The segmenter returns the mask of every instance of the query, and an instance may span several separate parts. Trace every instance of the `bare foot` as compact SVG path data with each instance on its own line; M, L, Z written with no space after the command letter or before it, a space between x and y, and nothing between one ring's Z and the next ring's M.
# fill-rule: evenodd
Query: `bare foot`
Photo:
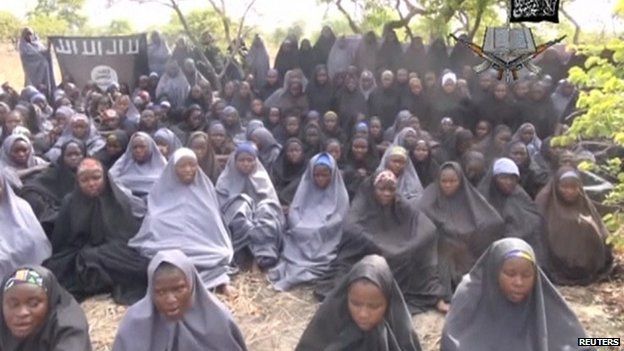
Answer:
M436 309L440 312L444 314L448 313L449 309L450 309L450 305L443 300L439 300L437 304L436 305Z
M229 298L233 298L237 295L237 291L235 288L228 284L223 284L219 286L218 286L216 290L216 292L225 296Z

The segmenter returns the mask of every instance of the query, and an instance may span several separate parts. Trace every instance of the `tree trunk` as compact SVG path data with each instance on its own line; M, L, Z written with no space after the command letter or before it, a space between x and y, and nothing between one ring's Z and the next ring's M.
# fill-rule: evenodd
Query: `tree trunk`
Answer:
M560 10L563 15L572 23L575 29L573 36L573 44L578 45L581 31L581 28L578 22L562 7L561 6Z
M352 31L356 34L361 34L361 30L359 27L352 18L348 12L349 11L346 11L342 5L341 0L337 0L335 4L340 12L344 15L347 20Z

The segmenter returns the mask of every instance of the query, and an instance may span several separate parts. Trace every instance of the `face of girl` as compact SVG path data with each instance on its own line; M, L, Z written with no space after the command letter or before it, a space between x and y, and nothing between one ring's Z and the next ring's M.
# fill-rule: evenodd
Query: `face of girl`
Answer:
M84 195L90 198L94 198L99 196L104 190L105 185L104 178L104 173L102 169L98 169L94 170L86 170L78 174L77 177L79 188Z
M207 156L208 152L208 142L205 138L201 137L196 137L191 140L190 147L194 152L198 160L202 160L203 159Z
M63 163L71 170L75 171L80 163L84 157L84 155L81 149L76 143L71 143L66 146L63 158Z
M234 126L239 121L239 117L237 112L231 111L233 112L226 113L224 116L224 121L223 123L227 126Z
M136 137L132 139L132 156L135 162L139 164L142 164L148 161L151 155L148 142L145 138L141 137Z
M323 117L323 124L326 130L330 131L334 131L337 129L338 123L338 119L337 115L329 114Z
M349 312L354 323L363 331L369 331L373 329L383 321L387 309L388 303L386 298L380 288L372 282L364 280L358 280L350 285L348 292L348 304Z
M122 153L123 149L119 141L116 137L112 136L107 137L106 147L106 151L109 156L116 156Z
M331 170L327 166L323 165L316 165L313 169L313 176L314 182L317 187L322 190L326 189L331 183Z
M21 114L20 113L16 111L11 111L7 116L5 120L5 126L7 130L7 134L13 131L18 125L23 125L22 120Z
M401 155L393 155L389 157L386 168L391 171L395 174L395 176L399 177L403 172L407 163L407 161L405 157Z
M490 124L486 121L479 121L475 129L476 137L479 139L481 139L488 135L490 131Z
M271 124L277 124L280 122L281 118L280 112L279 109L275 108L271 108L269 112L268 119Z
M89 129L88 123L82 119L78 120L77 120L72 123L72 135L78 139L83 139L87 136Z
M140 120L142 125L146 128L149 129L153 129L156 127L157 123L157 118L155 114L152 110L144 110L141 114Z
M393 83L394 78L392 74L383 74L381 78L381 84L384 89L387 89L391 87Z
M328 74L326 70L322 69L323 70L319 70L316 75L316 80L319 85L323 85L327 83L328 79Z
M244 175L250 175L255 170L256 164L256 157L248 153L242 152L236 156L236 167L238 171Z
M416 160L421 162L426 160L429 156L430 152L429 148L426 142L422 140L417 142L413 152L414 157Z
M526 146L519 143L515 143L510 149L509 153L509 157L513 160L516 165L521 166L525 164L528 160L529 157L528 152Z
M300 124L299 119L295 116L291 116L287 118L286 123L286 129L288 136L297 136L299 133Z
M459 189L461 185L461 181L458 174L454 169L450 168L446 168L441 171L440 177L439 184L441 192L444 196L449 197L453 196Z
M31 149L29 145L26 141L17 139L12 145L10 151L10 156L12 160L16 164L21 167L27 167L29 158L31 153Z
M494 95L497 100L501 100L505 99L508 93L508 89L507 85L503 83L500 83L496 85L494 89Z
M448 79L443 83L442 87L443 89L446 94L450 94L454 92L456 88L456 83L449 79Z
M374 193L376 201L383 207L388 206L395 200L396 192L396 184L392 183L381 183L374 186Z
M425 79L425 84L428 88L432 88L435 86L437 78L435 73L433 72L426 72L425 74L424 81Z
M305 138L306 142L310 145L316 145L318 144L320 140L320 136L318 130L315 128L308 128L305 133Z
M380 122L376 120L372 120L369 127L370 134L375 137L381 135L382 127Z
M528 126L523 129L520 135L522 141L526 144L530 143L533 139L535 136L535 128L532 126Z
M499 286L504 296L511 302L517 304L526 300L530 295L534 287L536 278L536 271L533 263L526 259L517 257L506 259L501 268L498 277Z
M562 179L564 180L559 181L557 191L565 203L572 204L576 202L580 196L581 192L580 186L578 180L573 178Z
M499 150L504 148L511 140L512 136L510 132L506 130L500 132L496 134L495 140L495 145Z
M364 160L368 151L368 146L369 148L368 141L365 139L355 139L352 145L351 151L354 159L357 160Z
M291 164L300 164L303 160L303 149L301 145L297 143L290 143L287 147L286 153L286 157Z
M336 161L340 161L342 152L340 144L335 142L330 142L326 147L325 151L329 153Z
M373 77L369 76L364 76L363 78L362 76L361 82L362 88L366 90L370 89L373 85L374 81Z
M219 130L214 130L216 131L210 131L210 138L211 142L214 147L220 147L225 141L225 134L223 131Z
M49 307L49 301L46 293L41 287L31 284L26 283L13 286L4 293L3 306L4 321L13 336L18 339L24 339L36 333L44 323L48 313Z
M252 110L255 114L260 115L262 112L263 108L263 104L262 100L256 99L254 99L251 104L251 108Z
M202 111L198 110L193 110L188 117L188 122L189 126L193 129L199 128L201 124L202 120ZM227 117L226 120L227 122Z
M159 313L165 317L168 321L177 321L183 318L184 314L191 304L192 290L190 284L181 270L176 267L172 267L165 270L158 271L154 274L153 295L154 304Z
M495 184L497 188L503 195L508 196L512 194L516 187L518 183L518 176L511 174L501 174L494 177Z
M163 157L165 157L167 160L169 157L169 146L166 141L162 140L155 140L156 143L159 151Z
M415 146L418 141L418 138L415 132L410 131L405 134L404 141L404 147L409 150L413 150Z
M175 165L175 172L177 176L181 183L187 185L191 184L194 180L198 170L198 165L197 160L191 157L182 157Z

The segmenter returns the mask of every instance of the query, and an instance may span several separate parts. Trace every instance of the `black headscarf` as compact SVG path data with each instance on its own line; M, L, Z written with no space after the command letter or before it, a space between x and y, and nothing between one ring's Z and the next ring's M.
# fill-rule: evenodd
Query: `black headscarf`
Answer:
M425 189L419 205L423 212L431 219L438 229L439 239L439 262L440 278L449 299L452 289L459 283L463 274L467 273L477 259L493 241L501 237L504 229L504 222L498 213L470 183L464 174L459 164L455 162L447 162L440 167L440 175L446 169L452 169L460 179L460 187L454 195L447 197L442 193L439 182L440 178Z
M373 72L375 71L377 63L377 54L379 49L378 40L376 35L374 31L370 31L365 34L363 38L360 42L358 46L357 50L355 54L354 65L361 71L367 70Z
M303 334L295 350L298 351L339 350L382 351L417 351L421 350L418 338L412 327L411 319L400 290L393 278L392 272L383 257L375 255L369 255L358 262L324 301ZM388 303L386 313L383 321L371 331L365 332L359 329L350 316L348 304L348 291L351 284L363 278L381 289Z
M288 36L282 43L280 47L276 56L274 64L274 68L278 70L280 78L284 78L287 71L300 67L299 60L299 55L298 40L293 36Z
M43 324L35 334L23 339L18 339L14 337L6 325L3 309L0 309L0 348L4 351L68 351L73 350L88 351L92 350L89 334L89 327L84 312L76 301L59 283L52 272L42 266L24 266L15 271L33 270L42 278L41 285L46 292L48 300L48 312ZM4 299L5 289L8 280L14 278L14 273L4 278L0 291L0 301Z
M118 142L120 146L120 150L118 154L114 155L109 155L107 152L106 147L97 152L94 157L98 159L102 163L106 170L110 168L124 153L129 143L129 136L127 132L123 130L119 129L110 133L106 138L107 142L112 139Z
M334 88L329 78L329 74L326 65L317 65L314 70L314 71L306 88L306 93L308 100L310 110L316 111L322 115L333 108L334 102ZM323 71L328 75L328 79L326 83L322 85L318 83L316 78L319 73Z
M378 73L384 70L389 70L396 72L401 66L402 62L403 50L395 31L391 29L387 29L384 34L383 41L380 46L377 56L376 69Z
M336 39L336 37L332 29L328 26L322 26L321 34L317 40L313 47L313 52L315 60L314 62L316 65L321 64L326 64L328 59L329 53Z
M425 47L423 43L422 37L417 36L411 39L410 45L407 48L402 57L402 66L410 72L417 72L419 77L423 77L426 70L426 59L427 59Z
M441 341L441 351L466 351L477 350L488 351L501 349L501 343L505 343L504 350L517 351L577 350L577 339L586 337L585 331L571 309L535 262L535 255L528 243L516 238L505 238L492 244L480 258L468 275L464 277L453 298L451 308L446 318ZM498 281L499 273L506 259L520 257L533 262L536 274L535 285L529 297L524 301L517 304L512 303L502 294Z
M287 158L287 152L289 144L299 144L304 151L304 144L298 138L289 138L284 144L281 151L272 168L271 177L272 181L280 199L280 202L284 202L283 193L284 189L291 189L290 196L287 196L288 202L292 201L295 192L301 178L306 169L307 163L304 156L300 164L292 164Z
M434 72L438 75L442 70L449 67L449 59L446 44L442 38L438 38L432 42L427 53L426 61L428 70L430 70Z
M380 160L379 156L376 150L376 146L372 140L362 137L355 137L348 145L345 157L345 162L343 166L343 175L350 198L353 200L357 191L364 180L374 173L379 164ZM352 146L355 141L362 139L368 141L368 149L364 159L360 161L354 159L352 150ZM360 174L359 169L362 169L366 171L365 175Z

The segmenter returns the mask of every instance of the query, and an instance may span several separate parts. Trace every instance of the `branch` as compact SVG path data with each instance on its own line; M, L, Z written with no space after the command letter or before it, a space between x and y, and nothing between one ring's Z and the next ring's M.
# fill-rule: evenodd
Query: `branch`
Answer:
M560 9L561 13L572 23L575 29L573 37L573 44L578 45L581 29L581 28L578 22L561 6Z
M481 24L485 10L486 6L486 1L482 1L478 3L479 5L477 9L477 13L475 18L475 22L473 26L471 31L468 34L468 39L471 40L473 39L475 35Z
M353 32L357 34L361 34L361 30L357 24L355 22L350 15L348 11L346 11L342 5L342 0L337 0L335 4L340 12L345 16L349 24L349 26Z
M208 0L211 5L212 5L213 9L219 16L221 20L224 29L224 33L226 38L226 42L230 43L231 41L230 27L229 22L227 16L225 12L225 5L223 1L224 0L221 0L221 7L216 4L214 0Z
M234 45L233 46L228 54L225 65L223 71L218 75L219 79L222 79L225 75L229 66L234 60L235 55L239 52L242 41L242 32L244 27L244 23L247 16L249 12L257 0L251 0L246 7L240 19L237 32L237 36L233 44L230 40L230 45Z
M412 33L408 26L413 17L417 15L426 15L431 12L425 10L421 8L416 7L411 4L409 5L410 9L409 13L405 16L402 15L399 9L399 0L397 0L396 5L396 9L400 16L400 20L392 21L386 23L385 28L392 29L401 27L405 27L408 34L411 39Z

